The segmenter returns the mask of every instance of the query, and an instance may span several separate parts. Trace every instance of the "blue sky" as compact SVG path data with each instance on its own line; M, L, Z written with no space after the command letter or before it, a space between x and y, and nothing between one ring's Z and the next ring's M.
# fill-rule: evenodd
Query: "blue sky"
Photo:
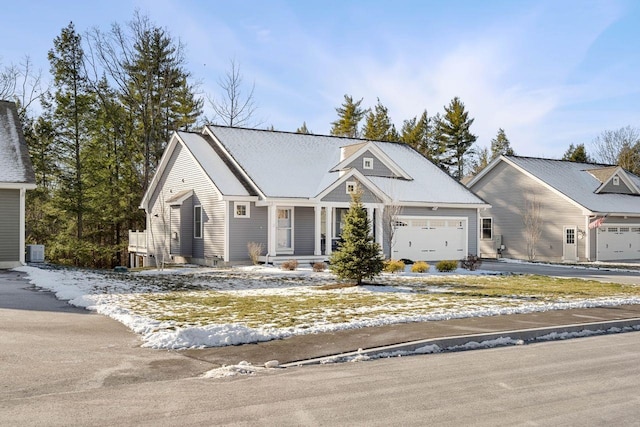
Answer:
M374 106L377 98L388 108L396 126L427 109L430 116L442 111L452 98L458 95L475 121L471 131L478 135L478 145L487 147L499 128L504 128L517 154L559 158L571 143L588 145L600 132L629 125L640 128L640 2L629 0L453 1L215 1L195 0L34 1L12 2L1 0L0 27L5 35L0 52L0 64L17 63L27 54L49 79L47 56L53 40L71 20L81 33L94 26L106 31L114 21L125 25L137 8L182 41L187 47L188 67L205 93L216 94L217 84L233 57L240 65L246 83L254 82L259 119L279 130L295 131L304 121L314 133L327 134L345 93L363 99L363 106Z

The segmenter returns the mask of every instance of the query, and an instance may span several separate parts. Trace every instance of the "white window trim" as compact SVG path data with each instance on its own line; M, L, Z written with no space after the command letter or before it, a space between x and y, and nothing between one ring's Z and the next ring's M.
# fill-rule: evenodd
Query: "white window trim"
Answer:
M349 195L355 192L357 188L357 182L355 181L347 181L346 184L346 194L350 194ZM350 187L354 188L350 191Z
M364 158L363 159L363 169L370 170L374 169L373 168L373 164L374 160L375 159L366 157ZM369 166L367 166L367 164L368 162Z
M614 186L619 186L620 179L617 175L613 177L612 182Z
M276 254L294 254L294 241L295 243L294 236L295 231L294 228L294 208L289 206L278 206L276 209ZM279 210L289 210L290 213L291 247L282 247L278 245L277 234L280 228L277 223L277 215Z
M481 217L480 224L480 239L486 241L493 240L493 233L494 235L493 228L493 218L491 217ZM483 224L483 220L484 220L487 219L491 221L491 225L490 229L491 237L489 238L484 237L483 234L484 229Z
M250 203L248 202L234 202L234 218L250 218ZM238 214L237 210L239 206L244 206L245 208L245 214L243 215Z
M193 235L194 239L202 239L204 232L203 234L204 229L203 224L203 210L201 205L194 205L193 214ZM200 215L200 219L199 236L197 235L196 230L197 223L196 218L196 208L199 208Z

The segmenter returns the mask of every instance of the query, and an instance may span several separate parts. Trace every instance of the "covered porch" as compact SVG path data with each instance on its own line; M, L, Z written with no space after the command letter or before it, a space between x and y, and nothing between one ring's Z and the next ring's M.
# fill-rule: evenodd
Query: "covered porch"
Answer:
M296 260L301 264L305 263L326 262L333 251L337 249L344 224L344 219L349 208L349 203L324 203L315 204L304 204L266 203L268 210L268 221L266 254L258 258L262 263L277 264L287 260ZM382 246L383 238L383 224L384 204L364 203L371 226L375 241Z

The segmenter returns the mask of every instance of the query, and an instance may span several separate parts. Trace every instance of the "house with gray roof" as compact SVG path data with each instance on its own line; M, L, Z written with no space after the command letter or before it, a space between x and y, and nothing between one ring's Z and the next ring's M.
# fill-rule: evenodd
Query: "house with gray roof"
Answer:
M381 245L387 258L419 260L461 259L470 254L476 254L478 247L478 212L490 206L406 144L284 132L216 126L205 126L200 133L176 132L171 138L141 205L147 216L146 231L130 233L131 263L186 262L208 265L219 263L249 263L248 244L253 242L262 246L261 261L271 263L292 259L308 262L326 260L337 246L353 190L362 189L362 201L370 219L374 237Z
M531 259L559 262L640 260L640 178L618 166L513 156L501 156L493 161L467 184L468 188L492 206L481 213L479 250L482 257L504 257L518 259Z
M23 133L16 106L13 102L5 101L0 101L0 268L12 268L24 264L25 260L25 206L26 190L35 189L35 177L26 142Z

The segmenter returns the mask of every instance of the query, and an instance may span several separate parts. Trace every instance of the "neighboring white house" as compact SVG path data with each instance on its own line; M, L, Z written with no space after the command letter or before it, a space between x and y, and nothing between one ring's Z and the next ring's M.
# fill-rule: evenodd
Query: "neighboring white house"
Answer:
M0 101L0 268L12 268L24 264L25 260L25 198L26 190L35 189L35 177L15 104L8 101Z
M534 246L535 259L555 262L640 260L640 177L617 166L513 156L501 156L492 162L466 186L493 206L480 214L480 252L483 257L503 257L519 259L529 259L527 241L531 235L524 222L526 213L538 222L539 234Z
M362 200L372 224L373 233L387 257L421 260L460 259L477 252L479 211L490 206L406 144L293 133L206 125L200 133L177 132L173 135L141 204L147 215L146 232L130 232L131 263L153 265L157 262L188 262L209 265L220 263L241 263L249 261L247 244L253 242L263 245L261 260L269 263L292 258L308 261L325 260L336 247L353 191L358 187L363 190Z

